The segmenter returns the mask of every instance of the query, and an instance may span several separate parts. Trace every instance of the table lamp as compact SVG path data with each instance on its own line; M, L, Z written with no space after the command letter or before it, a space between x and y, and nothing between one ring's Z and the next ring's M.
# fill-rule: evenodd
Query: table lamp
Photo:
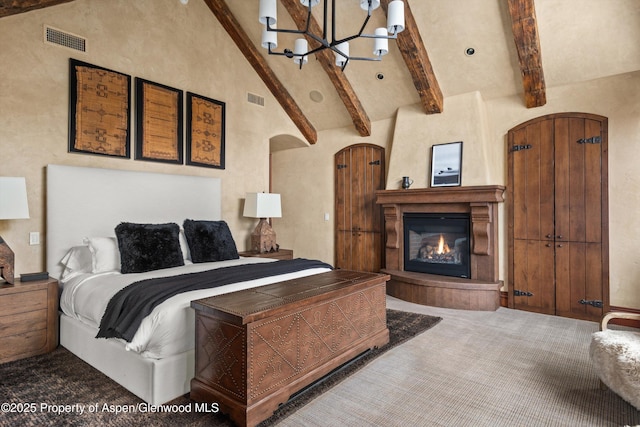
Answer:
M29 218L29 214L26 187L26 181L24 177L0 177L0 220ZM10 284L14 284L14 253L0 235L0 277Z
M278 218L282 216L281 209L281 201L280 194L268 193L246 193L243 217L261 218L251 236L251 250L260 253L273 252L278 250L278 246L276 243L276 234L267 220L267 218Z

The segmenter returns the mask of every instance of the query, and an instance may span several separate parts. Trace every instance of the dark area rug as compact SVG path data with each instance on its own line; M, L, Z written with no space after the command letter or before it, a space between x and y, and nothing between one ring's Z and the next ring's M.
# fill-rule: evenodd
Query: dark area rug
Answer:
M0 411L0 426L41 426L45 425L68 426L129 426L134 425L157 426L234 426L224 414L216 413L213 405L197 407L187 394L163 406L171 411L160 412L143 401L62 347L48 354L0 365L0 391L2 407ZM286 417L347 377L381 354L437 324L442 318L387 309L387 322L390 333L389 345L368 352L281 406L262 426L270 425Z

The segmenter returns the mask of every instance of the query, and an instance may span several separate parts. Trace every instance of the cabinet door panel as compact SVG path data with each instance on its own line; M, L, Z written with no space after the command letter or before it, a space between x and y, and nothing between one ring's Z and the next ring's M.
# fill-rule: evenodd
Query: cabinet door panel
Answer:
M514 296L515 308L550 314L554 314L555 310L554 291L555 287L554 268L554 249L551 243L535 240L515 240L514 247L518 261L514 264L514 290L530 293L532 295Z

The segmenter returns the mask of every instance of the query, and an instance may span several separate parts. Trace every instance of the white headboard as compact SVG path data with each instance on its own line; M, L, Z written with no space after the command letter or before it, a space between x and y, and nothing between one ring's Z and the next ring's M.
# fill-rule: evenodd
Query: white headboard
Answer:
M185 218L217 220L221 218L221 183L219 178L180 175L57 165L47 165L46 244L47 270L52 277L59 279L62 269L59 262L71 247L82 244L84 237L98 237L115 236L114 228L121 222L154 223L174 222L181 226Z

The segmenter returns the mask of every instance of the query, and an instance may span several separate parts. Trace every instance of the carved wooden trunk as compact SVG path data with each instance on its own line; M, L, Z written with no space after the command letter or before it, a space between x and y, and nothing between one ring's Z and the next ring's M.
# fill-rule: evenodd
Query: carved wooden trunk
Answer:
M196 311L196 360L195 377L191 383L191 399L201 402L219 403L221 411L229 414L235 424L253 426L268 417L293 394L368 349L388 344L389 334L386 324L386 307L385 294L388 275L343 270L329 272L195 301L190 304Z

